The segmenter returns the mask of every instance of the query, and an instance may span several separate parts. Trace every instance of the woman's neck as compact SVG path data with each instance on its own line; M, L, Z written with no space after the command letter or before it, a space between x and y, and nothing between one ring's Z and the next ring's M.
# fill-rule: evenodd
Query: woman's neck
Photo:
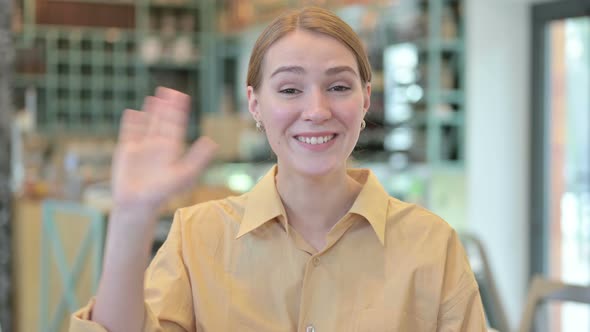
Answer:
M347 174L345 167L330 174L316 177L311 177L287 170L283 170L279 167L276 177L276 187L285 207L289 223L300 233L315 236L325 236L329 231L349 210L361 189L362 185L357 182Z

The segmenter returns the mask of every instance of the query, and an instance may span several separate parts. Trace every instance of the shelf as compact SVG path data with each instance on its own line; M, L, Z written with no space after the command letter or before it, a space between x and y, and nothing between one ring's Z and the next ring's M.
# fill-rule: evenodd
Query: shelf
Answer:
M416 112L411 118L407 120L385 125L383 126L387 128L408 127L418 128L421 127L425 127L429 125L442 126L454 126L459 127L464 125L464 118L462 112L454 112L448 115L437 115L429 116L423 112Z
M456 172L463 173L463 163L458 161L448 161L446 162L440 162L435 164L422 162L418 163L414 163L404 170L403 173L412 173L418 175L427 176L432 174L432 173L441 171Z
M51 104L51 98L57 97L58 91L67 90L72 93L59 95L64 99L59 111L78 112L70 106L87 101L80 95L90 89L91 100L104 91L109 91L115 94L119 91L128 91L128 95L119 95L94 102L93 110L108 105L116 105L136 100L145 94L155 85L174 83L195 95L197 102L196 109L218 111L224 84L239 87L237 69L242 69L241 59L245 50L244 33L221 35L214 31L219 8L218 3L198 0L174 1L143 0L135 2L136 29L75 28L62 26L37 25L32 30L31 40L42 43L40 49L45 52L47 60L44 68L47 74L15 76L15 85L23 87L31 85L41 87L47 91L39 94L39 102L51 117L56 115L56 106ZM439 129L445 126L451 126L462 132L464 125L464 113L465 95L461 88L464 81L464 37L461 31L463 16L454 16L457 29L457 38L449 39L425 36L413 41L395 41L416 45L420 65L424 64L427 71L420 73L424 95L420 102L410 106L415 110L413 118L401 123L383 125L385 129L405 125L428 131L427 146L435 145ZM197 60L185 63L176 63L168 52L152 59L156 63L145 63L141 55L146 38L162 38L155 49L167 49L178 36L189 37L198 56ZM180 19L189 16L186 20L193 20L194 25L183 30L192 32L175 34L165 38L160 33L162 16L173 15L177 20L176 29L180 31L182 26ZM445 13L438 0L419 0L432 5L421 9L429 11L423 17L433 29ZM374 90L373 109L377 115L384 117L382 92L377 86ZM295 6L295 2L283 1L258 9L263 12ZM442 104L454 113L448 117L440 117L436 109ZM383 39L375 49L377 53L391 41L393 35ZM428 156L428 160L435 161L438 151L436 146ZM382 69L378 59L374 64L375 73ZM442 0L443 3L463 3L463 0ZM378 11L378 5L372 4L366 7ZM259 27L260 21L255 19L252 27ZM457 150L463 150L464 142L460 141ZM113 126L109 121L98 125ZM112 114L118 110L105 109ZM440 89L444 86L457 89ZM436 77L450 77L444 80ZM451 75L441 75L450 71ZM372 38L363 34L363 38Z
M191 1L183 2L179 1L178 3L172 3L164 2L152 1L147 4L141 4L138 6L146 6L150 8L159 9L182 10L196 10L200 9L200 5L197 3ZM196 0L199 1L201 0Z
M109 5L124 6L129 6L134 4L134 0L83 0L83 3L88 3L92 4L105 5L105 4L111 6Z
M427 91L426 99L431 102L436 104L436 103L440 104L443 103L460 105L464 105L464 93L459 90L441 90L437 91Z
M206 33L201 31L185 32L176 32L173 37L170 38L166 37L164 33L157 29L151 29L146 33L145 33L141 39L144 40L148 37L166 41L167 40L174 40L180 37L186 37L190 38L193 42L198 43L199 39Z
M446 171L459 173L463 174L462 173L466 170L464 169L465 165L464 161L460 160L453 161L449 160L444 160L442 161L436 161L432 163L431 162L430 169L433 171Z
M133 53L124 53L88 51L73 50L73 51L64 50L60 51L55 51L55 60L58 65L66 65L69 67L81 66L82 65L96 67L120 67L133 68L138 66L137 55Z
M464 44L461 39L457 38L458 39L446 40L438 40L430 41L427 39L422 39L416 42L408 41L407 43L416 45L421 53L430 52L434 52L439 51L445 53L457 53L462 52L464 48Z
M464 95L463 91L457 90L441 90L439 95L435 97L436 99L437 97L439 101L446 103L455 104L463 104L464 102Z
M13 85L20 88L29 86L42 87L44 84L44 74L15 74L14 77L13 81Z
M439 125L446 126L455 126L459 127L464 125L464 118L462 113L460 112L455 112L448 116L445 115L441 117L439 114L439 116L435 118L435 122Z
M53 37L57 36L76 39L89 39L98 37L101 38L108 34L118 37L122 37L129 40L133 39L136 33L136 29L115 28L81 27L74 27L66 25L57 25L40 24L30 27L36 38L45 38L49 36ZM27 34L24 30L22 33L16 35L17 37L23 37Z
M172 62L168 62L164 61L163 62L159 62L151 64L143 64L146 68L153 69L162 69L180 71L188 71L199 70L199 62L193 62L184 64L180 64Z

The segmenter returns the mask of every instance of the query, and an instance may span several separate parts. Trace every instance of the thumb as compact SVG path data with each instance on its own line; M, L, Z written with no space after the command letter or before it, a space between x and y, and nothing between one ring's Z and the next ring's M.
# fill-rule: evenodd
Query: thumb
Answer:
M193 143L183 158L179 162L177 170L179 183L176 184L181 187L188 187L193 184L196 179L201 175L213 158L218 148L218 144L208 137L203 136Z

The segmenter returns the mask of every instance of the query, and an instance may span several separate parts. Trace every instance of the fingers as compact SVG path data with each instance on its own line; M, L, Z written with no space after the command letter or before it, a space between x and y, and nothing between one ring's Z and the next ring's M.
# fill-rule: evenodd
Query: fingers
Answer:
M147 134L151 136L160 136L177 140L183 140L185 136L190 106L190 96L171 89L163 88L158 88L155 97L150 96L145 99L144 106L144 110L150 115L149 128Z
M190 96L179 91L163 87L157 87L155 95L158 98L163 99L171 103L176 110L189 113L190 109L190 100L191 100Z
M146 113L130 109L126 109L123 113L120 126L119 133L119 141L123 142L139 140L145 136L148 130L149 122L149 118Z
M179 143L184 142L187 127L190 108L190 96L175 90L161 87L156 90L156 96L149 96L145 98L143 112L129 109L126 109L123 113L119 133L119 141L123 142L139 140L147 136L152 137L163 137Z
M193 143L184 157L179 162L177 172L179 175L179 180L183 183L178 183L179 186L188 186L192 185L194 181L204 170L213 158L218 148L218 144L214 142L211 138L204 136Z

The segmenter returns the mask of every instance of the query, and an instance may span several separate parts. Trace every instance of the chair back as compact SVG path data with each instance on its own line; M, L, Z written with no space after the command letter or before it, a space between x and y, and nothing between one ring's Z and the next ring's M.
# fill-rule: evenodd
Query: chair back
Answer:
M40 265L39 330L43 332L55 332L67 330L70 314L81 307L81 303L88 301L97 288L101 271L104 240L105 224L103 214L97 210L72 202L66 202L51 200L47 200L42 203L42 221Z
M473 271L479 286L482 301L488 322L491 327L503 332L510 331L504 308L500 299L495 280L493 276L486 252L482 243L475 235L469 234L459 234L466 251Z
M530 332L534 324L535 316L537 310L539 306L547 302L553 301L568 302L582 303L590 305L590 286L585 286L573 285L547 279L540 276L535 276L530 287L524 312L520 323L519 332Z

